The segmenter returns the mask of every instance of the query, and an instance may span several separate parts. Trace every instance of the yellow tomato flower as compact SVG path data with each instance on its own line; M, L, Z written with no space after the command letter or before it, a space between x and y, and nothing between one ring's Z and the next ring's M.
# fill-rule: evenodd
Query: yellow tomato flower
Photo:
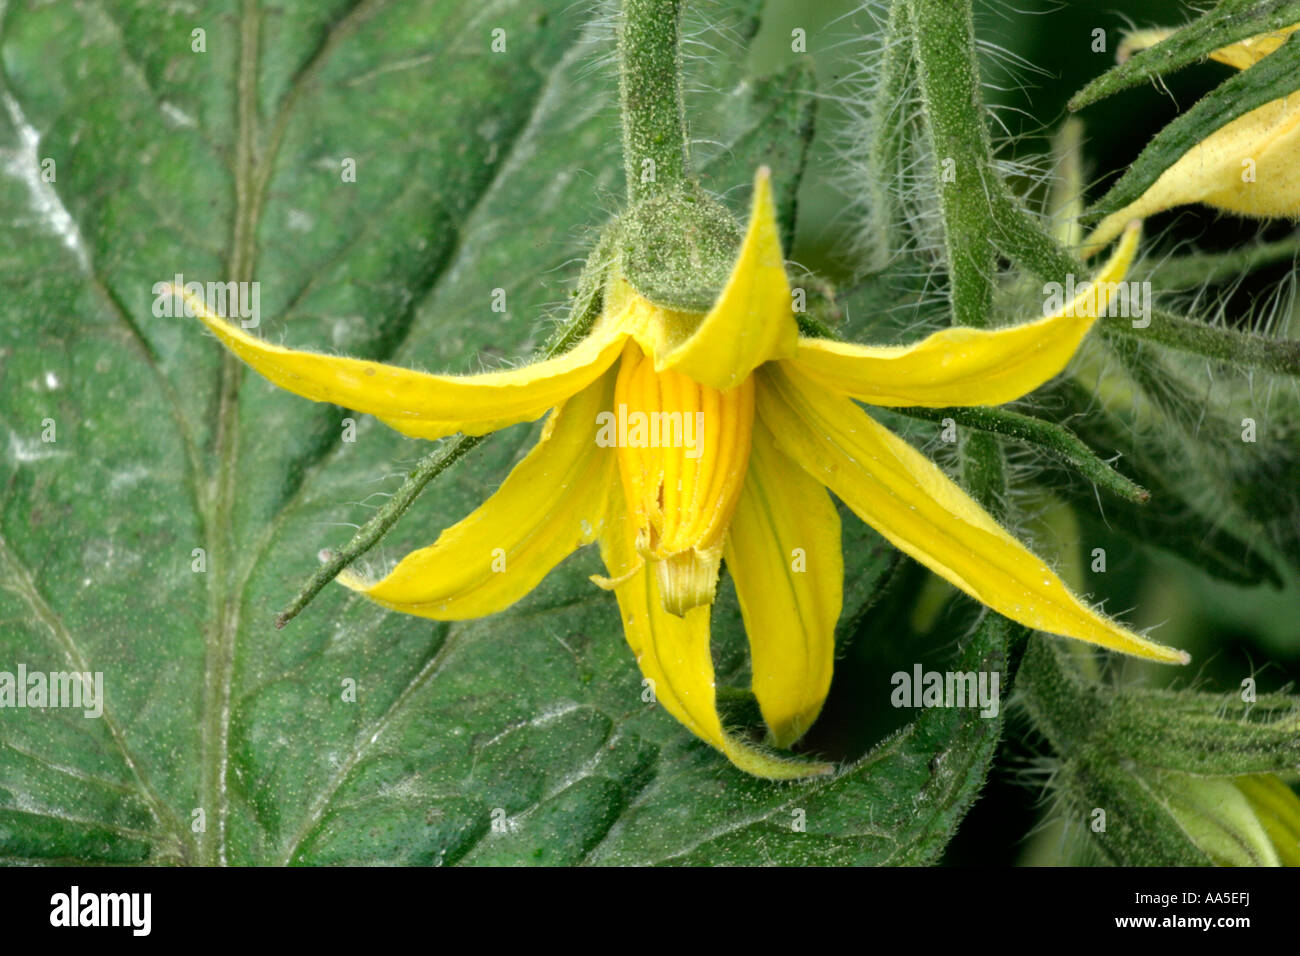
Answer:
M405 434L432 440L458 432L477 435L550 414L538 443L482 506L374 582L346 572L338 580L390 609L441 620L479 618L517 602L574 549L598 541L609 577L593 580L615 592L628 642L663 708L743 770L767 778L790 778L831 771L830 765L782 758L726 732L716 710L709 616L721 560L725 559L735 584L751 650L752 686L774 745L788 748L814 723L830 685L843 582L840 522L831 492L898 548L989 607L1024 625L1158 661L1186 663L1187 655L1148 640L1090 609L1049 569L927 458L869 417L854 401L883 406L993 405L1017 399L1062 371L1135 254L1136 223L1097 279L1097 302L1084 295L1055 315L1006 329L947 328L911 346L874 347L799 336L779 238L769 177L765 168L757 175L749 225L727 283L706 315L662 308L637 293L614 262L605 284L602 312L588 336L566 354L517 369L462 376L434 375L367 361L292 350L256 338L192 301L191 307L227 347L271 382L302 396L369 413Z
M1085 241L1080 254L1085 258L1099 251L1120 233L1129 222L1180 206L1198 202L1225 211L1256 218L1300 217L1300 95L1274 100L1233 120L1196 144L1160 175L1154 184L1130 205L1106 217ZM1216 51L1210 58L1243 70L1275 51L1298 26L1255 37ZM1128 35L1119 50L1121 60L1134 51L1157 44L1174 32L1167 30L1150 30Z

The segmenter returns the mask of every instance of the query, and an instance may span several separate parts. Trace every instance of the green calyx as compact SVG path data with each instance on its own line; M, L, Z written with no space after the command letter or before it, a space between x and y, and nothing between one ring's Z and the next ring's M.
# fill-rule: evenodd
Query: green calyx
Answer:
M727 282L743 238L742 229L730 212L696 184L688 181L675 189L661 192L634 204L621 221L618 244L622 274L639 294L657 305L674 310L704 313L710 309Z
M621 273L642 296L658 306L677 311L707 313L725 285L744 234L732 215L706 193L691 174L681 75L680 0L622 0L619 23L620 91L624 147L624 162L629 208L620 221L617 256Z

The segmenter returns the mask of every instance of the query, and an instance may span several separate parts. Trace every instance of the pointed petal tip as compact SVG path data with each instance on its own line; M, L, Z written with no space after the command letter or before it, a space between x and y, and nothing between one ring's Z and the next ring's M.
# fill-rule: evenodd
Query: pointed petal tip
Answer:
M350 590L362 593L368 592L373 587L372 582L370 582L349 568L345 568L335 577L335 581Z
M182 311L182 316L192 315L211 327L214 320L224 322L224 318L211 313L203 299L197 296L191 291L187 290L185 286L166 281L161 288L161 293L174 299L178 297L184 302L187 308Z
M1101 251L1118 236L1120 241L1111 259L1103 268L1103 272L1108 272L1117 264L1122 262L1125 271L1135 256L1142 231L1143 221L1139 218L1129 218L1122 227L1117 221L1120 214L1114 214L1101 222L1083 241L1075 251L1079 258L1086 261Z
M1192 657L1187 651L1155 641L1144 635L1131 630L1123 624L1098 613L1097 619L1104 622L1113 633L1113 642L1088 641L1118 652L1134 656L1157 663L1183 666L1191 663Z
M762 363L794 356L797 349L798 327L792 307L791 290L786 272L775 198L768 167L760 167L756 173L749 217L738 254L721 294L690 337L666 350L655 349L655 370L678 370L702 384L724 391L738 386Z
M1118 222L1119 214L1114 214L1101 222L1083 241L1075 251L1079 258L1086 261L1101 251L1119 236L1120 241L1111 261L1124 257L1125 263L1131 262L1140 238L1143 224L1141 218L1131 218L1122 225Z
M1191 662L1191 655L1186 651L1156 642L1137 634L1101 615L1097 615L1098 620L1103 621L1113 633L1106 641L1072 635L1064 635L1121 653L1162 664L1186 665Z
M761 239L768 242L775 240L778 253L780 249L779 239L776 238L779 233L776 217L776 205L770 167L764 165L757 168L754 176L750 215L746 228L746 241ZM782 258L782 269L785 262Z
M733 765L750 775L773 781L793 781L832 775L836 770L836 765L825 761L812 761L773 755L759 748L739 741L727 735L724 739L725 746L723 752Z
M1185 651L1147 641L1148 646L1138 651L1126 651L1156 663L1178 665L1188 665L1191 661L1191 655Z
M1108 261L1103 265L1094 281L1108 283L1121 281L1127 274L1137 255L1143 224L1141 219L1133 219L1128 222L1120 236L1120 240Z
M809 777L821 777L833 775L837 770L836 764L827 762L810 762L804 765L807 768Z

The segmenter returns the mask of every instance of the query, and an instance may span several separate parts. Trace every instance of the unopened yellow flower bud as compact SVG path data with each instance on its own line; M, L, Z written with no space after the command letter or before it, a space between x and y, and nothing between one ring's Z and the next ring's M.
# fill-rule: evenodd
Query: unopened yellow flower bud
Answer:
M1225 211L1256 218L1300 217L1300 97L1293 96L1271 101L1231 121L1188 150L1135 201L1105 218L1085 241L1081 253L1085 258L1105 247L1132 219L1141 219L1180 206L1198 202ZM1244 70L1276 50L1298 26L1255 37L1216 51L1211 58ZM1119 50L1120 58L1165 39L1171 31L1151 30L1127 35Z

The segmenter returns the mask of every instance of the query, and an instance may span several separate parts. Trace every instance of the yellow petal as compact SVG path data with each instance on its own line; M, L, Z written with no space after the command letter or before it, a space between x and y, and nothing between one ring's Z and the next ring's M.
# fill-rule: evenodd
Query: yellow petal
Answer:
M1119 233L1130 220L1144 218L1179 206L1199 202L1221 210L1257 218L1300 217L1300 163L1295 162L1300 146L1300 96L1294 95L1265 104L1226 124L1190 149L1159 176L1155 183L1133 203L1103 219L1085 242L1079 254L1090 257Z
M1300 25L1293 25L1286 28L1247 39L1218 50L1211 54L1211 58L1241 70L1248 68L1277 50Z
M532 590L552 568L577 548L594 541L602 526L609 490L617 480L612 452L594 443L596 415L608 406L614 385L612 372L554 411L544 427L541 440L513 470L492 496L465 519L443 531L433 545L409 553L388 576L372 584L347 571L337 580L384 606L413 615L442 620L456 620L485 616L507 607Z
M817 718L831 683L834 652L834 631L841 609L844 577L839 515L825 488L777 449L768 430L760 425L755 430L749 472L729 531L725 559L734 581L750 645L753 689L774 744L785 749L798 740Z
M759 365L769 360L792 356L798 334L780 241L769 171L765 166L756 174L748 230L730 276L716 303L691 335L678 344L662 338L654 352L657 370L673 369L703 384L723 391L739 384Z
M827 393L787 362L764 369L758 390L759 415L782 449L841 498L860 518L905 553L990 608L1029 627L1090 642L1111 649L1159 661L1187 663L1187 654L1152 642L1085 606L1043 562L1017 541L931 461L875 421L845 397Z
M458 432L477 435L538 418L598 378L617 359L624 335L608 323L599 325L590 336L562 356L510 370L459 376L430 374L375 362L289 349L255 337L206 308L201 299L186 292L185 300L194 312L234 354L275 385L314 401L328 402L376 416L401 433L430 440Z
M885 406L922 406L995 405L1018 399L1063 371L1098 315L1108 308L1135 255L1141 228L1135 222L1103 269L1092 279L1091 290L1081 287L1079 295L1053 315L1039 320L995 330L955 327L935 333L915 345L887 347L858 345L823 339L800 338L796 362L802 372L823 386L867 403Z
M616 503L611 509L601 541L602 554L614 585L626 636L644 677L651 682L656 702L694 734L722 752L738 768L753 775L771 779L794 779L832 772L832 765L780 758L741 741L725 731L717 714L713 667L710 649L710 605L697 606L679 617L664 610L656 576L635 551L634 532L625 516L616 515Z
M753 378L728 391L715 390L673 370L657 372L635 342L628 342L621 360L614 394L614 408L597 439L616 446L624 497L637 530L637 549L654 563L666 608L676 615L701 604L712 603L725 534L746 474L753 418Z

